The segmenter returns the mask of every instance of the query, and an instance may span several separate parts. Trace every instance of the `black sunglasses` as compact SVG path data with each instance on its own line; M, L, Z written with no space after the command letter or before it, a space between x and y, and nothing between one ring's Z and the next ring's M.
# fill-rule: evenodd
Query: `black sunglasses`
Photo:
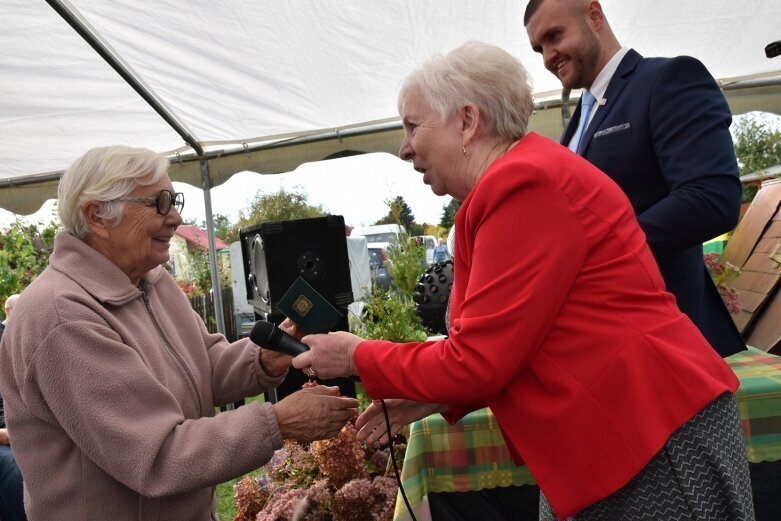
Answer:
M172 207L176 207L178 214L182 212L184 205L184 194L180 192L174 193L164 189L160 191L159 195L155 197L120 197L115 200L122 201L133 202L156 208L158 213L162 215L167 215Z

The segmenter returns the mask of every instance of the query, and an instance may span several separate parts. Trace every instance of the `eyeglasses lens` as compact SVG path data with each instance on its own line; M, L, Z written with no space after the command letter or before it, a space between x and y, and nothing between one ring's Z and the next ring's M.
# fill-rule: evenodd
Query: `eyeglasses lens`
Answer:
M170 192L166 190L162 190L159 194L157 201L158 212L163 215L167 215L169 212L172 205L172 201L173 197Z
M159 195L157 201L158 212L163 215L167 215L170 211L172 206L175 206L178 212L181 213L184 203L184 193L172 193L167 190L162 190Z

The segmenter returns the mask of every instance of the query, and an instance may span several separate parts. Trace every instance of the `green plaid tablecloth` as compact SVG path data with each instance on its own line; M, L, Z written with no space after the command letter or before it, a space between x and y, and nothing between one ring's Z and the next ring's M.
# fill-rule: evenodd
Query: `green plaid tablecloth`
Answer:
M402 484L418 521L431 521L427 497L430 492L454 492L475 491L489 488L536 483L526 466L515 467L494 417L489 409L480 409L469 414L456 424L450 425L437 413L412 424L402 470ZM411 519L400 493L397 498L394 520L403 521Z
M427 498L430 492L463 492L515 485L535 484L534 478L525 466L516 467L512 461L494 417L489 409L481 409L466 416L456 424L450 425L437 413L412 424L402 471L402 482L408 499L418 521L432 521ZM781 357L751 348L726 359L742 383L737 393L749 462L781 460ZM411 519L400 493L396 501L395 521L406 521Z
M737 395L744 436L750 462L773 461L781 460L781 357L769 354L754 348L749 348L749 350L732 355L726 359L741 382Z

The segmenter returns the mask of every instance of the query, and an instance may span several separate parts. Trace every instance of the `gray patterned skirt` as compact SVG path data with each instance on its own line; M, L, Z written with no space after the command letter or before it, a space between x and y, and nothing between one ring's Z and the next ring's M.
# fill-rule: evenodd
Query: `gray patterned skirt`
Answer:
M566 521L754 521L754 513L748 463L736 400L732 394L726 393L713 401L694 417L673 433L665 445L639 474L617 492L570 517ZM555 521L559 520L541 492L539 521Z

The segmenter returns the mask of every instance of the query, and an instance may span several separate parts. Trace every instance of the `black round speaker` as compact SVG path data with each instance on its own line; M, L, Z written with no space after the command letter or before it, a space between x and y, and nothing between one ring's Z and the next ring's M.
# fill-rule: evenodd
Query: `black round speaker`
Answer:
M446 314L453 283L453 260L431 264L419 279L414 289L413 296L416 311L424 327L433 334L447 334L448 329L446 321Z

